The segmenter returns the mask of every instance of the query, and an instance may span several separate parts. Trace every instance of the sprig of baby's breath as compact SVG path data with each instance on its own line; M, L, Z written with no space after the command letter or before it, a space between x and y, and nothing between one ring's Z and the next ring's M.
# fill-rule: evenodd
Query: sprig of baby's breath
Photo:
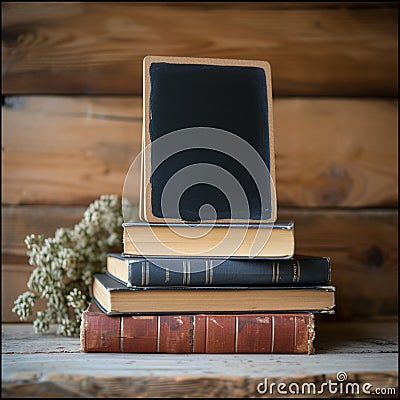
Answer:
M22 294L15 300L13 310L21 320L27 320L33 312L33 308L40 297L46 299L47 309L37 312L33 325L36 333L43 333L48 331L52 323L58 324L58 333L67 336L75 336L79 334L81 315L88 305L89 299L89 288L92 282L93 274L104 272L107 253L113 251L121 251L122 241L122 210L118 195L103 195L92 203L85 212L81 221L72 228L59 228L51 238L32 234L26 237L25 241L30 264L35 267L32 272L27 285L30 290Z

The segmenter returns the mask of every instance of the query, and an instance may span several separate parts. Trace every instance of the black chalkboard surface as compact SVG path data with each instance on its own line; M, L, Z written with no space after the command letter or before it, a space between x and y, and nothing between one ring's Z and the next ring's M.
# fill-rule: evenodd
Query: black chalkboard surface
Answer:
M245 60L207 59L174 57L159 57L149 56L144 59L144 102L142 168L142 187L140 213L142 219L151 222L209 221L222 222L230 221L241 222L251 221L272 222L276 220L276 210L272 116L272 94L270 68L268 62Z

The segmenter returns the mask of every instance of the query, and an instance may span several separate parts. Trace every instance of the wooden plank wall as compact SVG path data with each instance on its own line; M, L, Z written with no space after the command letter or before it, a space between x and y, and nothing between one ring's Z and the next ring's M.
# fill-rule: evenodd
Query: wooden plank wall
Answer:
M2 278L2 321L17 320L11 311L13 299L24 289L31 267L27 265L24 237L32 232L52 235L59 226L71 226L80 219L86 205L104 193L121 194L125 176L140 147L142 107L141 103L142 77L141 65L144 55L194 56L269 60L272 70L278 213L279 218L295 220L296 252L332 257L332 283L337 286L337 319L371 318L397 315L398 237L398 153L397 50L398 2L203 3L2 3L3 100L2 105Z

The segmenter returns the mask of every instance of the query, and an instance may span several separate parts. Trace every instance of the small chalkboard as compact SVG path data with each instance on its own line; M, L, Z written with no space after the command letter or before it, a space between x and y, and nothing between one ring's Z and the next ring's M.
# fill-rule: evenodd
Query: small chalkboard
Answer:
M144 60L142 163L140 218L149 222L213 221L217 223L230 221L241 222L275 222L276 215L274 148L272 118L272 94L270 66L266 61L147 56ZM246 207L242 205L245 197Z

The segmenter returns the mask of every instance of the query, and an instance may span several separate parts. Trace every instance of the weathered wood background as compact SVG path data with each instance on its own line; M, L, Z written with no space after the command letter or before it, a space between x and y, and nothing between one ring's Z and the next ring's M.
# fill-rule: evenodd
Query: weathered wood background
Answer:
M31 268L27 263L24 237L31 233L53 234L56 228L71 226L79 220L86 206L103 193L121 194L126 173L139 151L141 138L142 59L146 55L192 56L268 60L272 69L277 191L280 219L295 220L296 249L298 253L331 256L332 282L337 288L337 319L397 315L398 237L398 128L398 92L397 57L398 2L369 2L159 3L6 3L2 2L2 168L2 321L17 320L11 309L14 298L24 290Z

